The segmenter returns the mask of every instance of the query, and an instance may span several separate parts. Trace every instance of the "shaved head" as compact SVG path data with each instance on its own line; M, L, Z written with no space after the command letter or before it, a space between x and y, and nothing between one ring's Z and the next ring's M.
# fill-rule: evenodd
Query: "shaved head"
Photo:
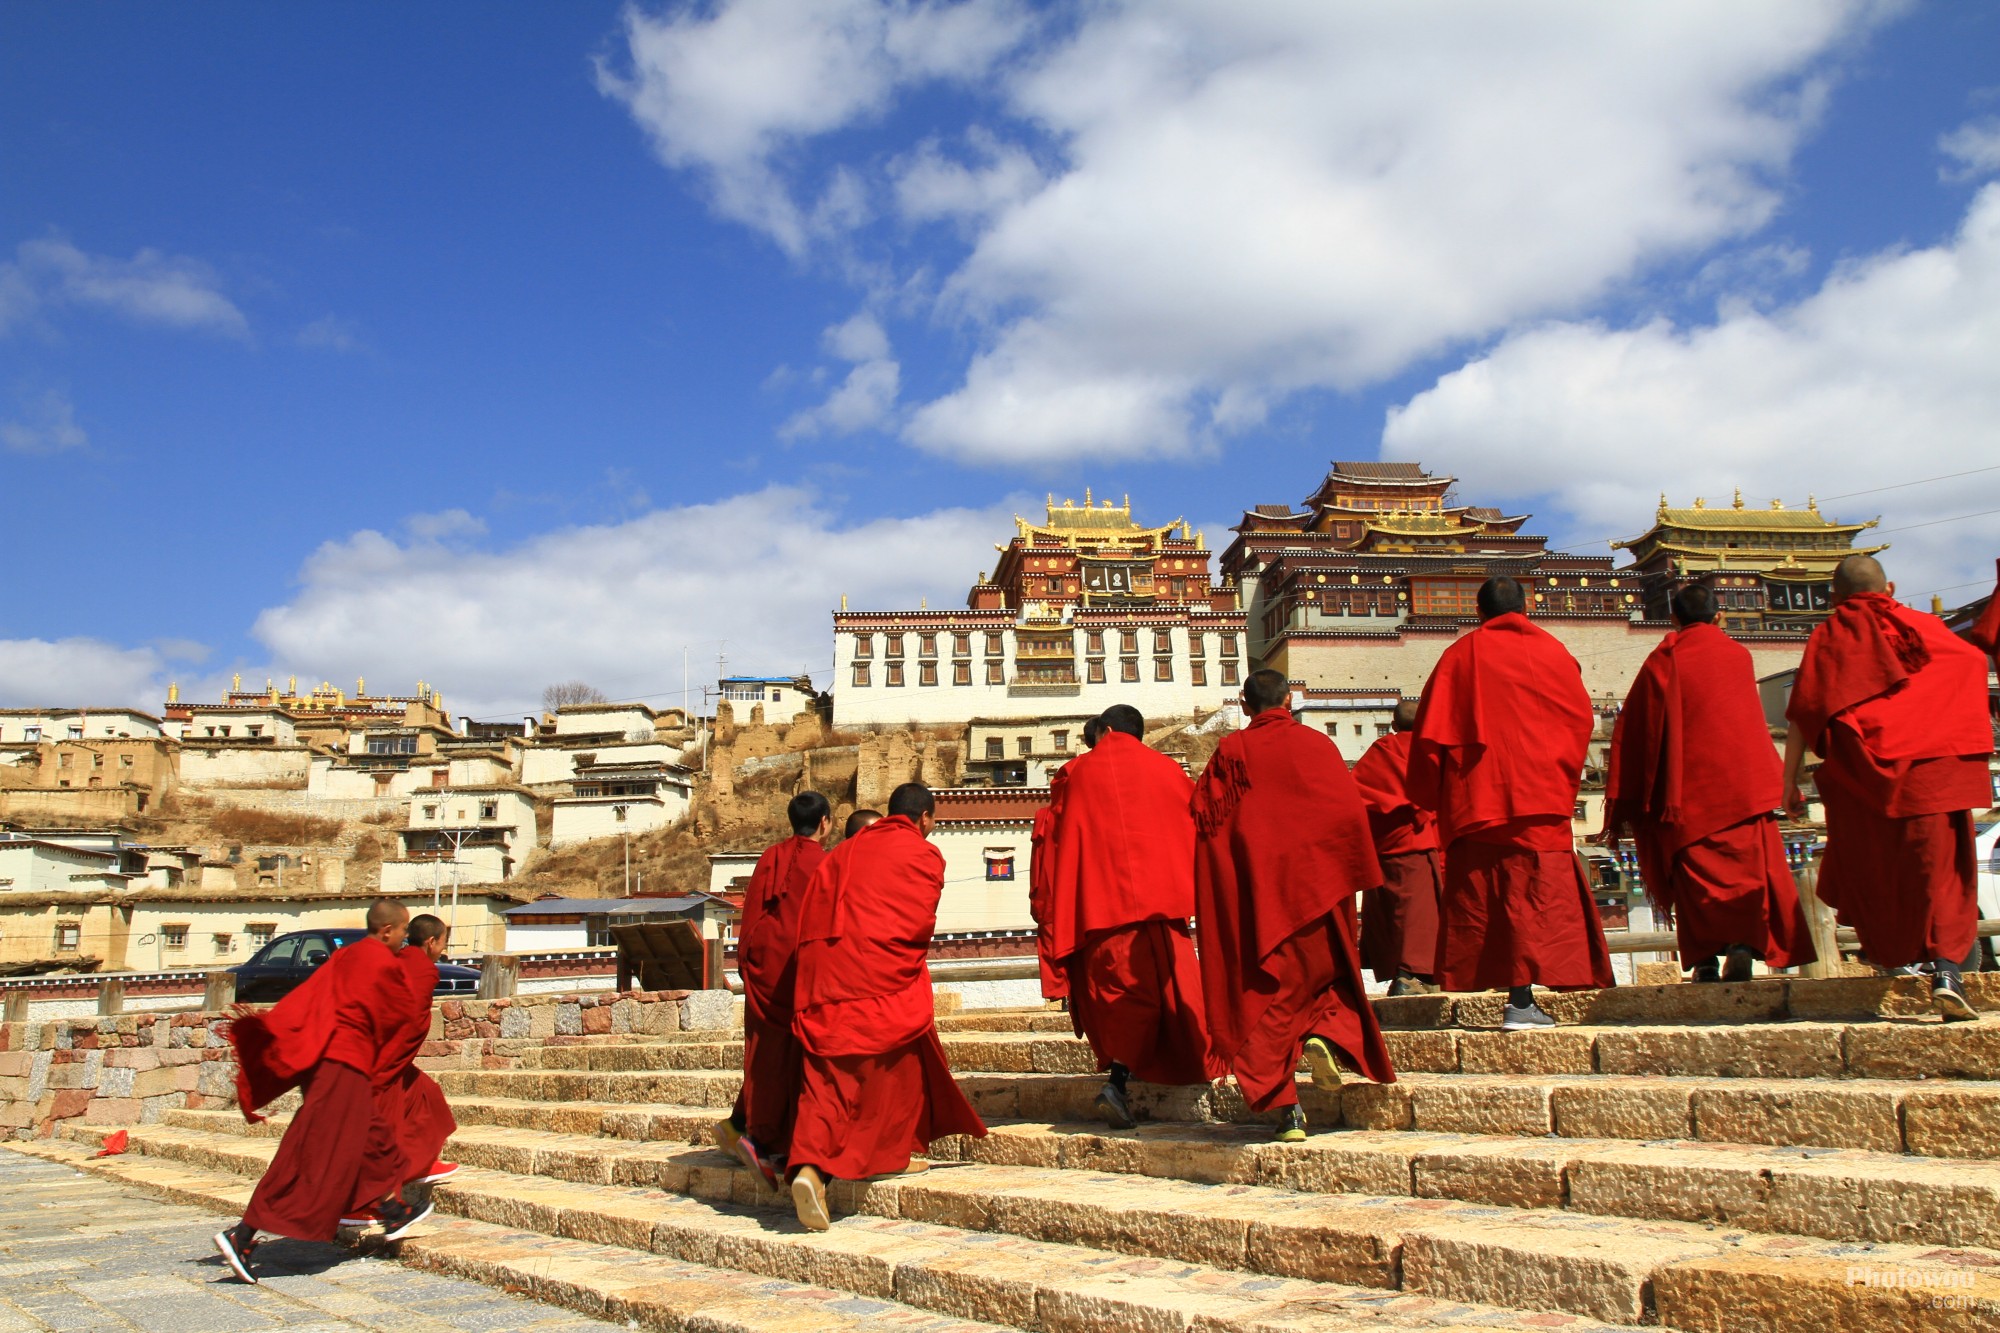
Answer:
M857 809L851 813L846 821L843 833L843 838L850 838L867 827L883 818L881 812L871 809Z
M381 898L371 903L366 916L366 926L371 936L379 940L393 950L401 948L405 941L410 915L406 907L393 899Z
M1415 724L1419 705L1418 701L1405 699L1396 704L1393 719L1393 729L1399 732L1411 730Z
M1287 704L1290 698L1289 682L1283 674L1275 670L1261 669L1250 674L1244 681L1242 697L1246 713L1253 717L1271 709Z
M1479 617L1483 622L1507 613L1526 613L1526 597L1520 582L1504 574L1487 578L1476 593L1476 604Z
M1858 593L1885 592L1890 590L1886 574L1880 562L1870 555L1857 553L1844 558L1833 573L1832 590L1836 597L1844 598Z

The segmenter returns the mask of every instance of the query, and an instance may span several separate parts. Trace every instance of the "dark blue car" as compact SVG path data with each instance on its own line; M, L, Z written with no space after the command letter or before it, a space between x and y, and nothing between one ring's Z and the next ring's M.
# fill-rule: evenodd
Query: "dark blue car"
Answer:
M247 1003L271 1003L281 998L304 981L338 949L366 937L368 931L358 928L329 928L292 932L276 937L244 963L228 969L236 978L236 1000ZM477 969L440 961L434 997L470 998L477 995L480 974Z

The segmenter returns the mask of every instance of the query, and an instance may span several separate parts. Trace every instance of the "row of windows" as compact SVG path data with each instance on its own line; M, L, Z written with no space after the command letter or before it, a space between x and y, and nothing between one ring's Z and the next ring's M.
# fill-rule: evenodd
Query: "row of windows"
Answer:
M1068 666L1024 671L1022 679L1049 683L1075 681ZM883 664L883 684L888 687L901 687L909 683L904 662L892 661ZM1098 684L1109 682L1107 660L1093 657L1085 662L1085 683ZM1119 660L1120 683L1137 683L1142 677L1139 658L1124 658ZM852 667L852 685L868 688L875 682L872 663L855 662ZM939 680L938 663L921 662L917 663L917 686L938 686ZM1153 681L1170 682L1175 679L1172 657L1153 658ZM1232 660L1220 663L1219 684L1236 687L1240 682L1240 664ZM1006 684L1005 664L1000 661L987 661L983 678L988 685ZM952 663L952 684L959 687L973 684L972 663ZM1207 663L1198 659L1189 664L1189 682L1197 687L1209 684Z
M77 952L80 948L82 923L78 921L57 921L54 931L54 947L57 952ZM186 924L162 925L159 932L161 947L166 952L183 952L187 950L190 927ZM257 923L246 926L245 932L248 948L252 953L267 945L275 935L275 924ZM215 956L226 956L233 950L234 936L228 932L216 932L210 937Z
M58 754L58 767L62 769L71 768L74 751L63 751ZM105 756L100 752L91 752L91 768L104 768ZM134 757L129 754L120 754L120 767L129 769L134 767Z
M906 634L901 633L884 634L883 657L891 661L904 658ZM923 658L938 657L938 634L919 633L916 656ZM953 658L970 658L972 634L954 632L951 636ZM855 638L854 655L858 660L874 657L874 634L857 634ZM990 656L1004 655L1004 632L983 633L985 653ZM1120 652L1138 653L1140 630L1118 630ZM1086 653L1104 654L1107 635L1103 630L1087 630ZM1233 631L1218 634L1220 657L1237 657L1237 636ZM1152 648L1155 653L1172 652L1172 636L1169 630L1154 630ZM1197 656L1204 652L1204 633L1190 631L1190 651Z

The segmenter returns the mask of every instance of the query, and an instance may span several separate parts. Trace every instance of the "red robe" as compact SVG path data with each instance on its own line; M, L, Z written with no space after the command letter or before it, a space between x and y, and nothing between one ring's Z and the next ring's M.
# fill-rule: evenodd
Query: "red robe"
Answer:
M1855 928L1870 962L1885 968L1939 959L1964 960L1977 938L1976 866L1970 811L1989 806L1992 741L1984 654L1948 631L1938 618L1905 608L1885 593L1861 593L1845 598L1807 641L1786 716L1823 760L1815 779L1827 814L1828 843L1817 890L1841 923Z
M1436 811L1446 850L1436 974L1445 991L1504 988L1536 982L1557 989L1608 987L1614 982L1600 918L1574 847L1570 826L1595 717L1576 662L1558 640L1518 613L1506 613L1461 637L1444 652L1424 690L1413 735L1407 785L1415 803Z
M1615 726L1606 784L1612 826L1630 825L1649 894L1672 912L1683 967L1746 944L1773 969L1793 966L1816 958L1773 812L1782 804L1782 764L1770 740L1749 652L1713 624L1694 624L1664 638L1644 663Z
M303 1240L332 1240L342 1214L359 1200L380 1198L402 1183L402 1157L391 1127L376 1114L373 1083L383 1045L392 1037L407 1006L407 988L391 951L372 935L340 949L302 984L267 1012L238 1011L227 1034L237 1056L239 1104L247 1121L259 1122L258 1109L293 1088L304 1089L304 1102L287 1127L274 1157L254 1191L243 1220L255 1229Z
M1980 615L1964 634L1965 639L1988 656L1995 659L1996 667L2000 667L2000 560L1996 560L1996 590L1989 598Z
M811 1164L827 1177L850 1179L899 1172L933 1140L953 1134L985 1135L985 1126L954 1082L936 1033L932 989L926 961L943 884L944 858L908 817L890 815L838 845L813 875L800 902L794 1031L803 1049L803 1076L789 1159L792 1168Z
M1049 916L1050 953L1068 974L1074 1030L1091 1042L1100 1070L1118 1062L1142 1081L1166 1084L1204 1083L1210 1077L1199 966L1187 921L1194 911L1192 785L1178 762L1124 733L1109 731L1094 749L1065 765L1064 794L1052 847Z
M1050 803L1037 812L1031 829L1031 852L1029 866L1029 912L1037 927L1037 954L1043 1000L1063 999L1069 995L1069 981L1066 973L1051 952L1052 944L1050 925L1053 909L1055 851L1053 841L1065 779L1066 765L1052 774Z
M739 935L739 967L745 990L744 1083L737 1100L735 1117L761 1152L783 1155L788 1145L800 1081L800 1051L792 1033L799 906L805 887L827 854L816 838L796 835L767 848L758 861L746 893Z
M438 967L421 946L405 946L394 958L401 969L407 993L403 1021L383 1047L375 1081L377 1114L391 1126L402 1156L401 1182L419 1179L441 1158L443 1148L458 1126L438 1083L413 1063L428 1037ZM361 1205L373 1200L365 1197L354 1201Z
M1435 816L1409 799L1407 773L1412 735L1407 732L1393 732L1376 740L1352 772L1368 810L1369 823L1383 878L1382 886L1363 893L1359 955L1378 981L1393 981L1402 972L1429 979L1436 962L1441 871Z
M1306 1039L1317 1034L1334 1046L1346 1064L1379 1083L1396 1077L1363 984L1354 938L1353 896L1381 882L1362 800L1333 742L1278 708L1264 711L1246 729L1224 738L1196 786L1191 807L1198 833L1195 850L1195 895L1208 1032L1215 1060L1232 1071L1251 1109L1264 1110L1297 1104L1295 1071Z

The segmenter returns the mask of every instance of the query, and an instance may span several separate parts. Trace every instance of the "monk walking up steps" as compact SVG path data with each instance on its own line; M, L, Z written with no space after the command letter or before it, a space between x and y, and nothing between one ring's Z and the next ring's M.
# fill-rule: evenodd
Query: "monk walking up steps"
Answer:
M1188 804L1194 787L1178 762L1145 746L1143 716L1120 704L1102 714L1104 729L1095 748L1065 765L1050 858L1049 954L1067 975L1073 1027L1090 1045L1109 1078L1095 1105L1113 1127L1133 1127L1126 1089L1128 1077L1159 1084L1205 1083L1210 1076L1199 965L1187 919L1194 913L1194 826Z
M426 913L410 919L404 947L394 955L407 991L402 1019L384 1040L375 1080L376 1116L390 1127L403 1161L399 1182L404 1185L437 1183L456 1173L458 1165L441 1159L442 1148L458 1127L440 1087L432 1077L413 1064L429 1035L433 998L437 983L437 963L448 943L448 928L438 917ZM372 1225L382 1221L373 1196L363 1194L354 1201L363 1207L342 1219L342 1225Z
M905 783L891 794L887 816L835 847L812 877L800 905L794 1029L803 1051L803 1081L790 1146L791 1191L801 1224L820 1231L831 1225L824 1181L901 1173L930 1141L953 1134L986 1135L985 1126L954 1082L937 1035L931 982L926 961L944 878L944 857L927 839L934 822L935 798L922 783Z
M1209 1036L1216 1060L1232 1071L1251 1110L1280 1109L1279 1141L1303 1141L1306 1132L1294 1074L1303 1052L1317 1086L1338 1086L1340 1063L1379 1083L1396 1077L1365 991L1354 936L1354 896L1381 883L1365 808L1336 746L1328 737L1293 720L1288 682L1277 671L1260 670L1247 677L1241 698L1251 724L1223 740L1194 790L1196 915Z
M1560 990L1609 987L1614 982L1602 926L1574 848L1571 821L1595 717L1577 663L1559 641L1527 619L1524 591L1516 580L1501 575L1487 580L1476 595L1481 625L1446 648L1426 685L1413 731L1408 790L1416 802L1436 812L1445 851L1437 972L1445 991L1508 989L1502 1029L1521 1030L1555 1023L1533 998L1533 983Z
M257 1110L294 1088L303 1088L303 1104L290 1122L239 1223L215 1235L216 1246L238 1279L256 1282L249 1264L259 1231L318 1242L334 1239L341 1218L358 1200L384 1199L379 1212L389 1240L398 1239L430 1212L385 1197L402 1184L404 1160L391 1128L376 1115L373 1080L385 1041L394 1034L408 1005L406 984L393 952L403 944L409 918L402 905L386 899L372 903L366 918L369 936L342 948L267 1013L244 1013L231 1023L229 1037L238 1061L238 1095L246 1121L260 1121Z
M1382 886L1363 893L1359 955L1378 981L1389 981L1391 996L1425 993L1434 981L1438 931L1438 902L1442 877L1435 817L1408 796L1407 771L1417 703L1405 699L1395 708L1392 733L1375 741L1352 773L1367 806L1370 827L1383 878Z
M1784 776L1787 809L1804 814L1798 779L1807 749L1823 757L1816 780L1826 814L1828 844L1817 889L1842 924L1854 927L1869 961L1885 969L1925 963L1933 974L1933 1004L1947 1021L1977 1017L1964 993L1959 970L1977 942L1976 866L1971 813L1991 803L1987 758L1993 749L1982 652L1949 632L1938 618L1901 606L1878 561L1867 555L1850 555L1836 568L1832 586L1833 611L1808 640L1789 704Z
M1757 959L1776 969L1812 961L1815 956L1774 813L1782 802L1782 770L1761 708L1750 653L1715 625L1715 596L1706 586L1688 585L1674 594L1671 609L1676 629L1649 655L1629 694L1614 731L1607 784L1605 842L1614 845L1622 828L1631 827L1649 894L1672 910L1682 964L1700 981L1749 981Z
M822 843L831 828L831 809L824 795L808 790L792 797L786 809L792 836L766 849L758 860L745 895L739 938L739 969L744 985L744 1082L730 1116L717 1125L718 1142L775 1186L789 1142L801 1075L801 1054L792 1032L799 908L806 886L826 856Z

